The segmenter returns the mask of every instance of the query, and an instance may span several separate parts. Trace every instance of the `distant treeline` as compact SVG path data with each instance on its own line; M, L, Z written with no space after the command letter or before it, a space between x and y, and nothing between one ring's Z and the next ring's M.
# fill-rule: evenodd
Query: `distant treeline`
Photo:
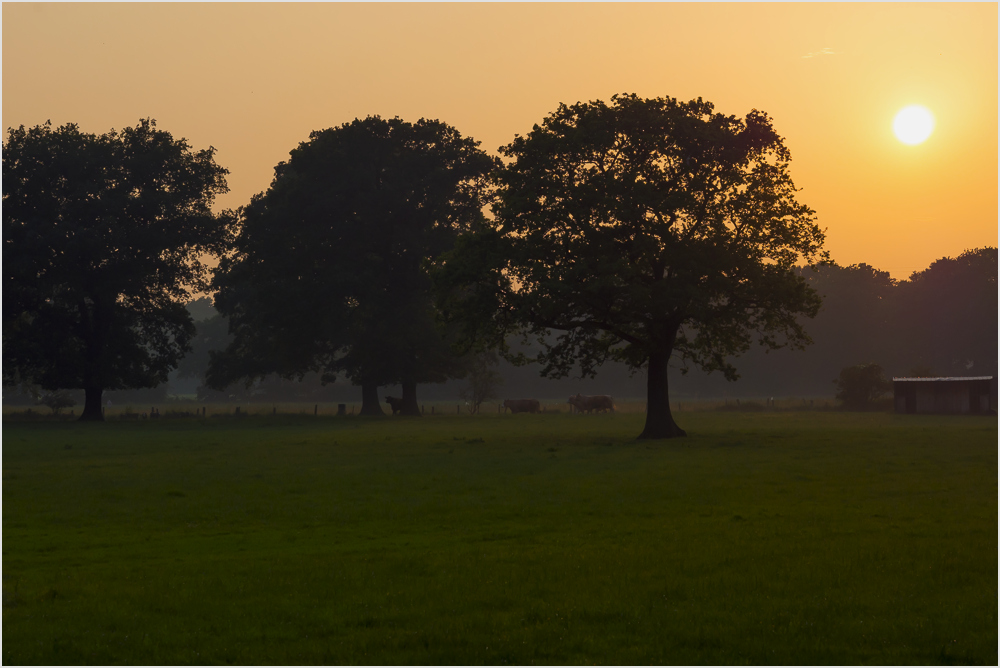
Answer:
M803 321L813 343L802 350L765 351L757 346L735 361L741 377L734 383L692 367L685 375L677 365L671 369L672 395L679 399L778 396L833 396L835 379L843 367L870 362L879 363L891 376L968 375L994 375L997 371L997 247L970 250L955 258L941 258L906 280L893 280L888 273L863 263L844 267L832 263L798 270L823 299L823 306L815 319ZM502 394L509 397L559 398L578 392L606 393L624 397L645 396L645 372L630 373L625 365L608 361L593 379L569 378L554 380L539 377L537 364L517 367L503 361L498 368L504 380ZM262 400L356 400L357 389L346 382L322 387L317 373L298 383L271 377L250 391ZM180 375L191 379L204 377L211 345L224 346L227 338L225 319L218 315L198 321L194 352L181 362ZM452 380L445 384L425 386L423 394L427 400L456 398L465 380ZM222 400L230 394L239 396L240 385L218 394L199 387L199 399Z
M941 258L906 280L897 280L865 263L843 267L832 263L798 270L824 300L818 316L804 324L814 342L804 350L764 351L756 347L736 361L742 377L734 383L694 368L684 375L678 367L671 371L672 394L680 400L738 397L833 396L835 377L843 367L870 362L879 363L891 376L995 375L997 371L997 248L969 250L956 258ZM344 379L323 386L317 373L307 374L302 380L283 379L273 374L249 388L239 383L218 392L203 385L211 350L223 350L230 340L227 320L216 312L207 297L187 305L197 325L191 353L184 357L168 383L151 390L108 392L113 403L165 401L172 394L194 395L204 402L250 401L357 401L358 388ZM623 364L606 362L595 379L570 378L551 380L539 377L537 364L517 367L503 361L498 369L503 378L503 396L555 399L578 392L606 393L622 397L643 397L645 390L645 373L631 374ZM461 379L424 387L423 397L428 400L455 399L466 381ZM16 401L16 393L5 391L5 402Z
M675 387L680 393L702 396L832 396L835 378L843 367L873 362L882 366L890 376L944 376L995 375L997 371L997 247L988 247L965 252L956 258L941 258L906 280L893 280L888 273L864 264L843 267L831 264L799 270L824 300L819 314L805 326L814 343L801 351L779 350L766 353L755 347L739 360L741 379L734 383L693 371L686 376L676 375Z

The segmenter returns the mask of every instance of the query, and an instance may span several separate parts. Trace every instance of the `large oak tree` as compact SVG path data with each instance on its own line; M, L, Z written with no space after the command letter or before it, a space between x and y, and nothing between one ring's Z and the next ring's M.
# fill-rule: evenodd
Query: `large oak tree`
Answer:
M229 318L233 341L224 352L214 355L208 375L209 384L218 388L239 379L250 380L275 372L287 377L317 371L328 379L341 372L362 388L362 414L382 414L377 395L379 385L402 383L405 414L420 415L416 395L417 383L440 382L462 371L437 322L424 263L452 247L459 232L482 219L487 176L496 162L480 150L477 143L441 121L423 120L413 123L374 116L310 134L310 138L292 151L289 160L278 165L271 186L243 209L235 254L221 263L216 279L218 310Z
M227 239L227 215L214 215L210 208L216 195L226 192L225 170L214 162L214 148L197 151L146 119L134 127L99 135L82 132L72 123L54 129L50 124L9 130L3 149L3 214L4 248L3 351L5 380L29 380L47 389L80 388L86 390L82 420L102 420L101 399L104 390L152 387L162 382L186 350L194 327L185 306L193 290L207 287L204 254L222 251Z
M498 174L498 199L494 219L461 240L455 252L444 257L437 267L448 317L466 320L467 336L502 346L503 335L516 329L539 337L543 375L560 376L579 366L585 375L610 357L647 370L647 416L642 438L662 438L683 435L669 411L667 370L671 359L737 378L730 357L746 351L755 339L766 347L801 346L809 341L796 316L814 316L821 302L792 268L798 263L823 259L823 233L814 221L814 212L796 200L796 191L789 173L790 154L766 114L753 110L742 119L717 113L709 102L619 95L610 100L561 106L530 132L500 150L509 162ZM553 342L546 338L553 330L560 332Z

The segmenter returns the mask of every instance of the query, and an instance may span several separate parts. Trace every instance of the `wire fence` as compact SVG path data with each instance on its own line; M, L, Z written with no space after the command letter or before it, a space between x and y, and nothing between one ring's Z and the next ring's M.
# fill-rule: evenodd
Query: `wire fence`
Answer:
M298 402L201 402L190 400L174 400L158 405L107 405L103 408L105 420L136 421L161 419L287 416L342 417L359 416L362 403L324 402L314 403ZM750 398L680 399L671 402L671 412L712 411L760 412L767 411L825 411L837 408L837 402L831 397L754 397ZM483 402L475 414L473 405L463 400L442 400L419 403L422 416L427 417L487 416L510 415L501 402ZM79 407L63 409L56 413L42 406L3 406L3 418L13 420L71 420L79 417ZM623 414L640 414L646 412L646 401L641 398L615 399L615 412ZM577 412L567 401L551 400L539 400L540 414L569 414ZM392 415L388 405L380 404L386 416Z

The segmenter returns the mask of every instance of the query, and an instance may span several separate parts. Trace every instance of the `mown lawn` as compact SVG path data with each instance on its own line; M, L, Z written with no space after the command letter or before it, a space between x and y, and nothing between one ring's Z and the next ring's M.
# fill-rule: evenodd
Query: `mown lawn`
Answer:
M307 416L168 420L94 425L4 422L3 429L3 664L200 664L617 664L915 664L997 664L997 419L877 414L691 412L678 416L689 438L655 443L635 441L643 416L499 415L374 420Z

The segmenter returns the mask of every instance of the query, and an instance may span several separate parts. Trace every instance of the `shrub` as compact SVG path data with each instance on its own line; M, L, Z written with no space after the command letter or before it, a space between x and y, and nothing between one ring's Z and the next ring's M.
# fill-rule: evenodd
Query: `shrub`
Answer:
M58 415L61 409L75 406L76 402L69 392L65 390L56 390L58 391L48 392L41 396L39 403L46 406L51 409L53 415Z
M874 410L879 408L879 400L892 389L892 385L879 365L874 363L867 363L844 368L834 382L837 387L836 398L842 402L844 408L850 410Z

